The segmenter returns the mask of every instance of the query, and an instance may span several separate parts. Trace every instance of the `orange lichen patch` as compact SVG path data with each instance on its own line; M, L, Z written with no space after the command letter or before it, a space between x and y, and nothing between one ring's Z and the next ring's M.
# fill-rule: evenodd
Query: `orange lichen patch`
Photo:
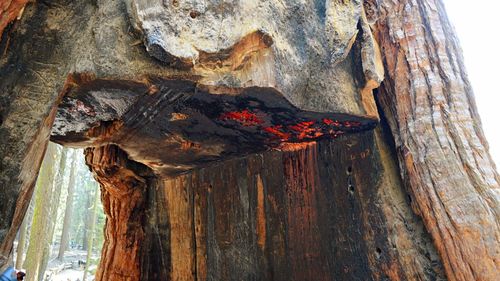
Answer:
M171 121L187 120L189 117L189 115L181 113L180 113L175 112L171 114L170 122Z
M295 125L289 126L289 128L295 131L300 132L309 128L316 123L313 121L304 121Z
M282 141L286 141L290 139L291 135L291 134L283 132L282 130L283 126L279 125L276 126L266 127L265 126L263 130L268 133L273 135Z
M296 151L300 151L316 145L316 143L315 141L311 141L311 142L291 143L285 142L280 144L279 149L279 150L284 151L291 152Z
M240 123L244 126L256 126L265 122L259 118L256 114L245 109L246 110L239 111L227 112L222 114L219 118L221 120L232 120Z
M362 125L361 122L353 121L347 121L341 122L326 118L318 120L304 121L291 125L286 126L280 125L271 126L262 128L263 131L272 135L272 139L277 139L283 142L288 142L310 140L317 139L321 137L327 136L332 138L336 138L345 133L344 130L347 129L351 130Z
M182 141L181 144L181 150L186 151L194 149L201 149L201 145L200 144L188 141Z

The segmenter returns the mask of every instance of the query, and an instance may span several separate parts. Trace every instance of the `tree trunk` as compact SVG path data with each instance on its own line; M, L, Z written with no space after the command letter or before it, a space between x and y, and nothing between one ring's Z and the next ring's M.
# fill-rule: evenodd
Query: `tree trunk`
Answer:
M73 203L75 187L77 170L76 163L77 165L77 152L74 152L72 158L71 164L70 177L68 185L68 192L66 201L66 205L64 214L64 218L61 237L60 246L58 254L58 259L63 262L64 257L64 253L67 249L69 244L70 237L69 236L69 231L71 226L71 222L73 207Z
M89 268L91 265L91 258L93 250L93 244L95 228L96 224L96 220L98 208L97 206L99 202L99 185L95 182L94 197L91 216L90 223L90 232L89 230L87 245L88 245L86 261L83 278L83 281L86 281L89 272Z
M443 262L449 280L494 280L500 276L500 197L499 176L488 151L488 145L483 133L472 90L464 68L462 54L458 41L440 0L425 1L380 1L380 11L375 30L383 52L387 76L378 95L379 100L394 136L403 179L407 184L415 212L421 216L434 242Z
M29 216L27 216L23 222L20 228L19 233L19 238L16 253L16 261L15 266L18 270L19 269L23 268L24 255L24 251L26 243L27 231L27 224L28 224L27 220Z
M40 267L43 257L45 248L50 245L47 227L50 223L51 209L51 199L53 195L55 178L58 167L58 153L56 145L50 142L46 153L40 175L40 179L37 184L35 206L29 244L26 256L25 266L27 275L26 277L28 281L40 280L39 277L43 273Z
M90 234L91 222L91 217L92 209L91 211L92 205L92 199L89 194L85 199L85 206L83 219L84 224L83 225L83 232L81 244L82 246L82 250L88 250L88 238ZM88 188L85 192L89 192Z
M25 241L23 245L23 249L19 248L19 243L18 246L17 253L16 268L25 268L24 266L25 261L24 260L26 249L26 247L29 241L29 238L31 234L32 222L33 220L36 194L34 194L34 195L30 202L25 219L26 223L26 226Z
M256 5L250 1L205 1L203 5L189 1L132 0L128 1L95 1L87 0L28 5L21 20L5 30L0 48L4 57L0 62L0 187L0 215L0 267L5 266L14 237L24 215L48 133L54 142L86 149L86 162L101 186L106 219L105 241L96 280L445 280L495 280L499 274L499 177L488 153L458 44L440 0L290 1L265 1ZM374 99L372 92L382 84Z
M51 255L52 250L53 238L55 230L57 219L57 212L60 204L61 192L65 174L68 150L67 148L63 148L60 154L60 160L56 174L52 192L51 191L50 206L50 213L47 219L47 224L45 229L47 238L46 237L47 242L43 249L43 253L39 268L39 276L38 280L43 281L45 272Z
M146 187L146 181L140 172L128 166L129 161L126 154L115 145L109 145L98 148L85 150L86 163L92 170L97 180L102 187L102 193L101 197L106 218L105 234L106 238L102 250L101 261L95 280L140 280L140 267L141 247L144 237L143 223L145 219L144 215L145 201L144 194Z

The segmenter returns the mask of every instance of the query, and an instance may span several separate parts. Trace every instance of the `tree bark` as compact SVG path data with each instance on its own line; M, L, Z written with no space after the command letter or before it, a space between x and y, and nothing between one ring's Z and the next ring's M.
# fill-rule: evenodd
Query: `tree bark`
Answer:
M441 0L418 0L414 1L379 1L379 17L374 29L382 50L386 72L386 78L378 94L378 98L392 130L400 164L402 177L407 184L415 212L421 216L439 252L449 280L496 280L500 274L500 197L499 176L488 151L488 145L483 133L472 90L466 74L461 51L458 40L448 19Z
M73 209L73 205L74 195L76 180L77 166L76 168L77 161L77 157L76 152L74 152L72 158L71 164L70 177L68 185L68 190L64 215L62 231L60 245L58 255L58 259L63 262L64 257L64 253L67 249L69 244L70 237L69 236L71 225Z
M85 150L86 163L91 169L96 179L102 187L101 194L104 211L106 215L105 240L102 250L101 263L96 274L96 280L123 280L127 281L140 280L140 258L144 234L145 198L146 180L135 171L136 166L129 161L126 154L119 148L113 145L108 145L98 148L90 148Z
M22 12L26 3L29 1L27 0L5 0L7 1L2 1L0 4L0 35L2 34L4 29L9 23L17 18L19 18L22 16Z

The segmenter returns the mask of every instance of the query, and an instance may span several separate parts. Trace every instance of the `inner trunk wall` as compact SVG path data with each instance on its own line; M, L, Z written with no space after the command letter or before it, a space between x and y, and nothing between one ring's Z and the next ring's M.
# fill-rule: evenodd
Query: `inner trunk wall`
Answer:
M281 151L273 151L228 161L171 179L158 179L148 190L147 217L141 263L141 280L439 280L443 278L440 262L426 234L421 228L421 222L412 214L405 213L402 209L408 209L408 204L394 193L402 193L400 182L391 182L386 178L391 171L383 170L388 166L381 159L379 135L368 132L341 138L335 141L293 145Z

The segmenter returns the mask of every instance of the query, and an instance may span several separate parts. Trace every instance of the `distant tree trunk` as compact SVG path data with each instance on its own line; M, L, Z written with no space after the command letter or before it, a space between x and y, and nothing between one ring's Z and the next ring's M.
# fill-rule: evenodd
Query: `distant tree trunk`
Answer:
M26 216L20 228L19 233L19 237L18 244L16 252L17 254L15 267L18 269L21 269L23 265L24 250L26 242L28 218L28 216Z
M99 202L100 197L99 196L99 186L96 182L95 184L94 201L93 199L92 214L90 220L90 229L87 234L87 253L85 269L83 279L83 281L86 281L91 261L94 234L95 230L96 221L98 208L97 206Z
M91 226L91 213L92 201L91 197L87 195L85 203L84 216L83 215L84 225L82 239L82 249L87 251L88 247L88 239L89 233Z
M68 148L63 148L61 153L60 160L59 164L54 185L50 202L50 215L47 219L47 238L44 246L42 258L40 262L39 272L39 276L38 280L42 280L48 264L51 253L52 244L57 218L57 213L60 201L61 193L64 177L66 166L67 159L68 155Z
M70 176L68 187L68 192L66 202L66 206L64 216L64 220L62 230L60 246L58 255L58 259L62 261L64 257L64 252L67 250L69 242L69 232L71 225L71 221L73 209L73 204L76 176L77 171L76 167L77 159L77 152L73 152L72 161L71 167Z
M40 281L44 281L45 272L48 261L50 254L49 248L50 247L46 246L51 244L49 242L45 242L44 244L43 242L43 247L40 260L39 266L37 279L36 280Z
M20 231L19 242L17 246L16 268L24 268L24 254L28 240L27 240L30 236L31 227L34 213L35 211L35 195L37 194L34 194L29 205L28 210L25 217L24 218L23 225ZM22 243L21 241L23 238L25 243Z
M51 201L55 174L55 169L57 169L57 159L58 153L56 145L52 143L49 143L43 163L37 184L36 191L35 207L30 237L29 245L26 257L25 266L27 273L26 279L29 281L35 281L39 275L41 261L43 257L44 248L48 242L47 231L48 220L50 219L51 211Z
M375 27L376 35L380 44L386 69L386 78L381 87L378 98L392 131L401 169L401 174L409 190L414 211L422 217L440 255L449 280L499 280L500 272L500 179L488 151L488 145L483 133L472 90L463 63L462 52L452 26L447 17L443 3L439 0L396 1L383 0L378 2L379 18Z

